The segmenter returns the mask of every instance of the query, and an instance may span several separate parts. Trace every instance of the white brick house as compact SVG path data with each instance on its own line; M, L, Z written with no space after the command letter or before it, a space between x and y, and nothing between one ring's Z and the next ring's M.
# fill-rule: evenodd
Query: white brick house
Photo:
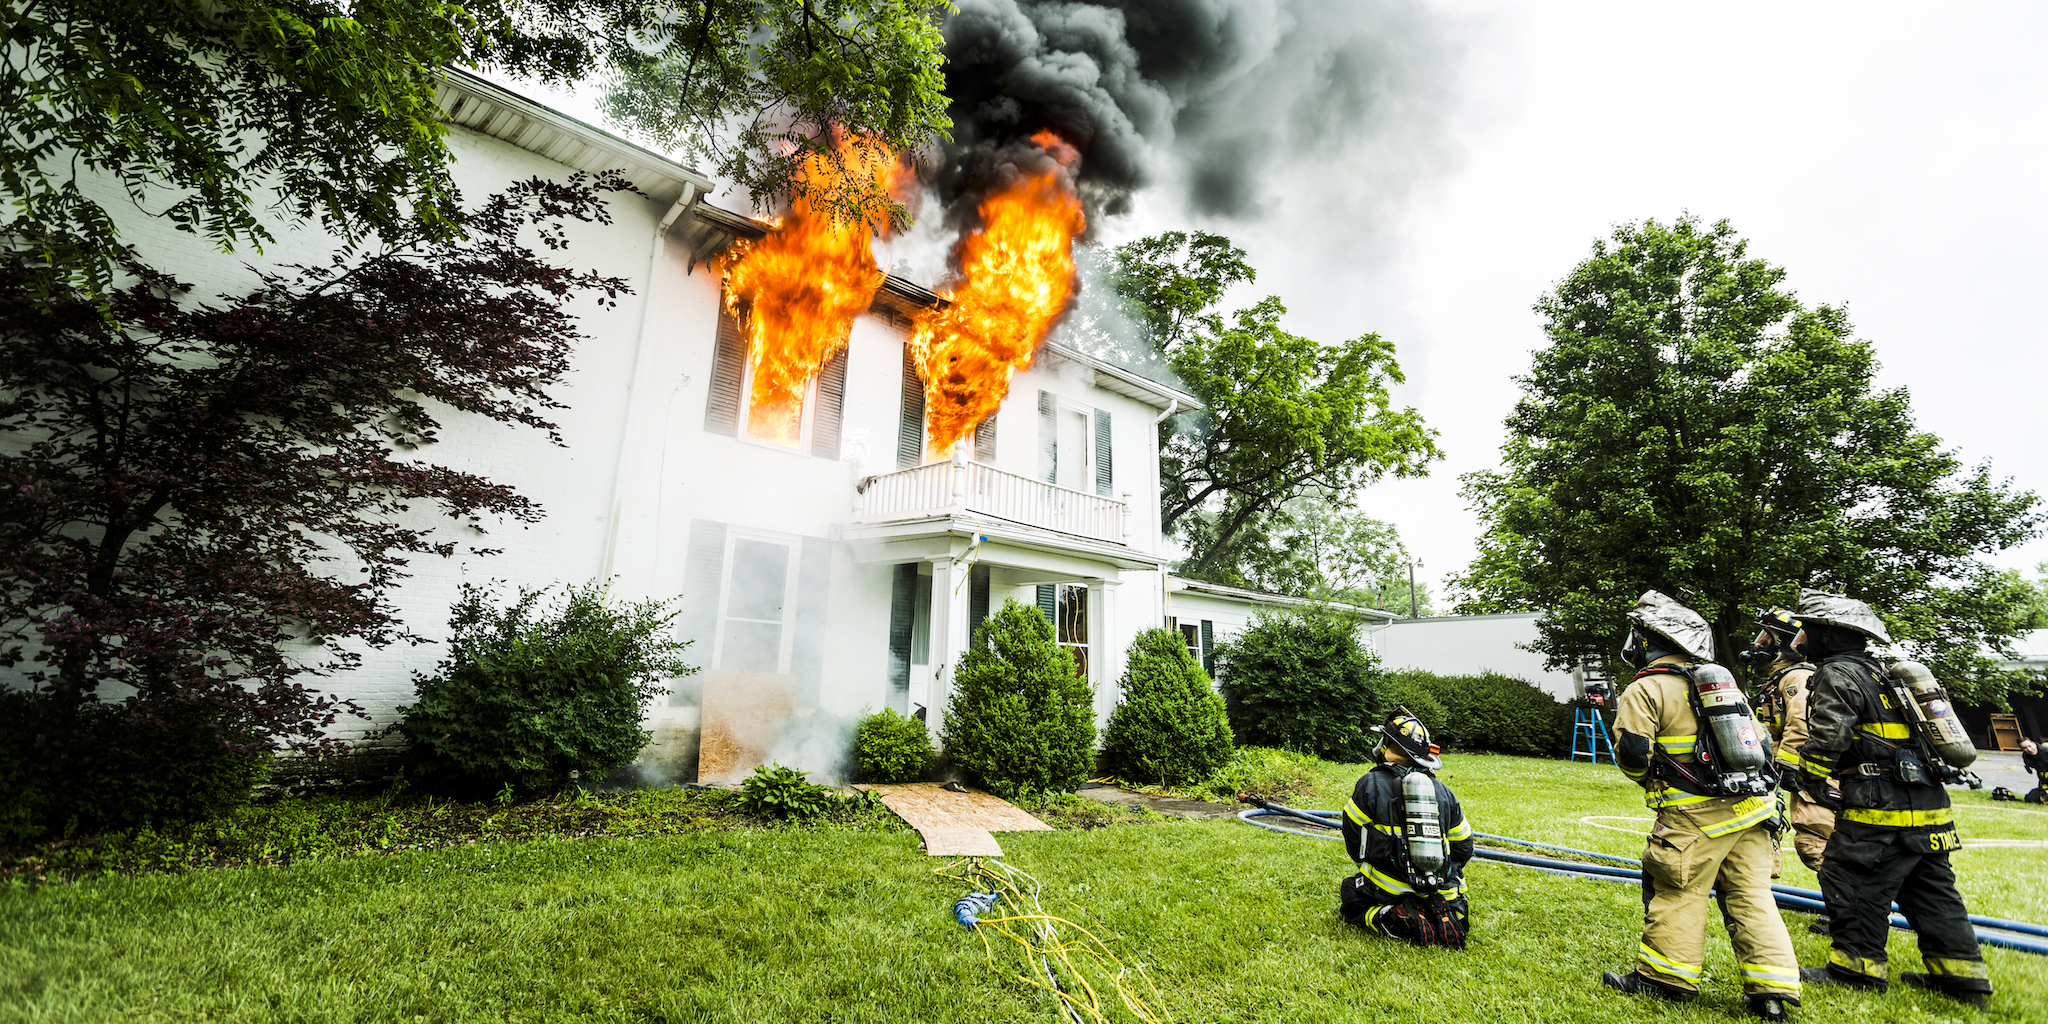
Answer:
M567 447L493 422L446 414L442 441L421 456L510 485L542 505L548 516L534 526L500 525L488 540L505 552L490 558L417 559L396 603L414 632L438 636L461 581L535 587L609 577L619 597L680 598L679 626L700 669L653 709L643 775L651 779L731 778L767 754L809 770L830 770L840 751L801 743L807 722L840 726L865 709L940 707L973 625L1010 596L1043 607L1095 686L1099 720L1115 705L1124 652L1137 630L1178 618L1205 656L1270 596L1199 587L1176 617L1159 518L1157 420L1196 401L1187 393L1051 344L1014 380L1001 410L953 452L925 452L922 392L904 351L910 313L937 298L918 284L892 277L808 394L799 438L793 446L749 437L744 347L703 260L737 237L759 237L768 225L705 203L709 178L459 71L441 90L458 185L477 197L517 179L619 168L647 197L614 196L611 225L575 225L563 261L627 280L636 291L613 307L577 305L588 339L576 352L557 418ZM378 731L412 695L412 673L431 670L443 651L430 644L367 652L360 670L314 684L359 702L374 718L341 734ZM246 268L148 220L123 226L149 257L178 269L202 294L248 284ZM309 262L324 253L324 235L283 232L265 262Z

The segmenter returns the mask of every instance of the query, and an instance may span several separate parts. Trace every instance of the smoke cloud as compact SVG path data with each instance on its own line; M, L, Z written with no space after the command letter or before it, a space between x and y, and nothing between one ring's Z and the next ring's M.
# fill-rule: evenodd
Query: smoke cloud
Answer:
M1173 184L1194 214L1243 219L1264 213L1286 168L1305 162L1357 161L1366 187L1399 193L1414 175L1436 170L1443 147L1435 138L1457 61L1446 28L1432 12L1411 0L1109 0L1093 3L1052 0L964 0L945 26L955 142L947 148L935 176L940 198L951 209L960 197L980 194L1020 160L1043 160L1025 140L1049 126L1084 155L1074 179L1091 217L1127 212L1135 192L1157 184Z

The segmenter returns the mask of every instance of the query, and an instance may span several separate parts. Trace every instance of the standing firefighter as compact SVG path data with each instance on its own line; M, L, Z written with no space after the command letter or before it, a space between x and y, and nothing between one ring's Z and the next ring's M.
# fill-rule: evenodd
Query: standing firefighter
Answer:
M1340 884L1340 914L1347 921L1414 944L1464 948L1469 915L1462 870L1474 852L1473 832L1454 793L1432 774L1442 764L1425 726L1404 708L1398 708L1377 731L1383 736L1373 753L1377 764L1357 781L1341 827L1346 847L1359 870Z
M1795 612L1804 624L1798 643L1818 663L1809 706L1809 735L1802 752L1807 793L1826 803L1825 779L1831 776L1840 783L1839 821L1826 849L1820 878L1831 920L1833 947L1827 966L1802 972L1807 980L1881 991L1886 989L1888 918L1894 899L1916 932L1927 973L1902 972L1900 980L1982 1007L1992 987L1948 858L1960 846L1940 765L1931 760L1954 743L1938 743L1916 723L1930 711L1949 716L1945 697L1922 706L1894 672L1925 673L1921 666L1905 662L1888 669L1866 651L1868 641L1890 642L1884 625L1866 603L1842 596L1803 590Z
M1713 644L1709 625L1696 613L1657 591L1648 591L1631 610L1621 658L1638 672L1618 701L1616 761L1626 775L1643 787L1657 818L1643 857L1644 925L1636 967L1631 973L1604 972L1601 980L1614 989L1682 1001L1696 998L1703 973L1709 898L1715 891L1741 973L1747 1010L1763 1020L1786 1020L1800 999L1797 959L1770 889L1777 854L1769 826L1774 820L1774 774L1766 742L1729 670L1712 663Z
M1745 662L1764 663L1767 677L1761 689L1758 709L1774 740L1775 758L1796 854L1809 869L1820 873L1825 847L1835 828L1835 811L1807 796L1801 787L1805 765L1799 752L1808 737L1808 713L1814 665L1803 658L1793 643L1802 623L1787 609L1775 606L1758 614L1760 630L1751 647L1739 656ZM1825 917L1811 928L1817 933L1827 933ZM1832 781L1827 782L1828 790L1838 793Z

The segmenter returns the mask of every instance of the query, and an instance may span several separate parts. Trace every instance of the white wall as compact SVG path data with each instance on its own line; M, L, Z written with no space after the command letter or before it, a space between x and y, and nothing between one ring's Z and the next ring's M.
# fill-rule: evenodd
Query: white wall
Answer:
M1536 640L1538 613L1515 614L1441 617L1399 620L1373 632L1382 664L1388 670L1417 669L1443 675L1475 675L1488 670L1528 681L1562 702L1580 695L1580 686L1573 673L1544 670L1543 656L1520 646Z

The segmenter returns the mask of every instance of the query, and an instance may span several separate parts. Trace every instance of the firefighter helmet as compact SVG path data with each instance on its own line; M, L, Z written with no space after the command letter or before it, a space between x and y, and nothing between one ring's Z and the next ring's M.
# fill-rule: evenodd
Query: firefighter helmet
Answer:
M1655 590L1649 590L1642 595L1628 614L1630 628L1623 641L1622 660L1639 670L1655 660L1654 653L1683 654L1699 661L1711 661L1715 652L1710 626L1700 615L1673 599Z
M1891 641L1884 623L1867 603L1842 595L1802 588L1794 613L1804 624L1833 626L1849 630L1886 644Z
M1790 610L1782 606L1772 606L1757 613L1759 632L1752 642L1751 646L1738 654L1740 661L1767 664L1779 661L1792 662L1804 659L1791 645L1803 626L1802 621L1794 616Z
M1441 767L1440 748L1431 741L1427 727L1403 706L1397 706L1383 725L1374 727L1374 731L1381 734L1381 739L1375 750L1376 758L1390 745L1419 767L1432 770Z

